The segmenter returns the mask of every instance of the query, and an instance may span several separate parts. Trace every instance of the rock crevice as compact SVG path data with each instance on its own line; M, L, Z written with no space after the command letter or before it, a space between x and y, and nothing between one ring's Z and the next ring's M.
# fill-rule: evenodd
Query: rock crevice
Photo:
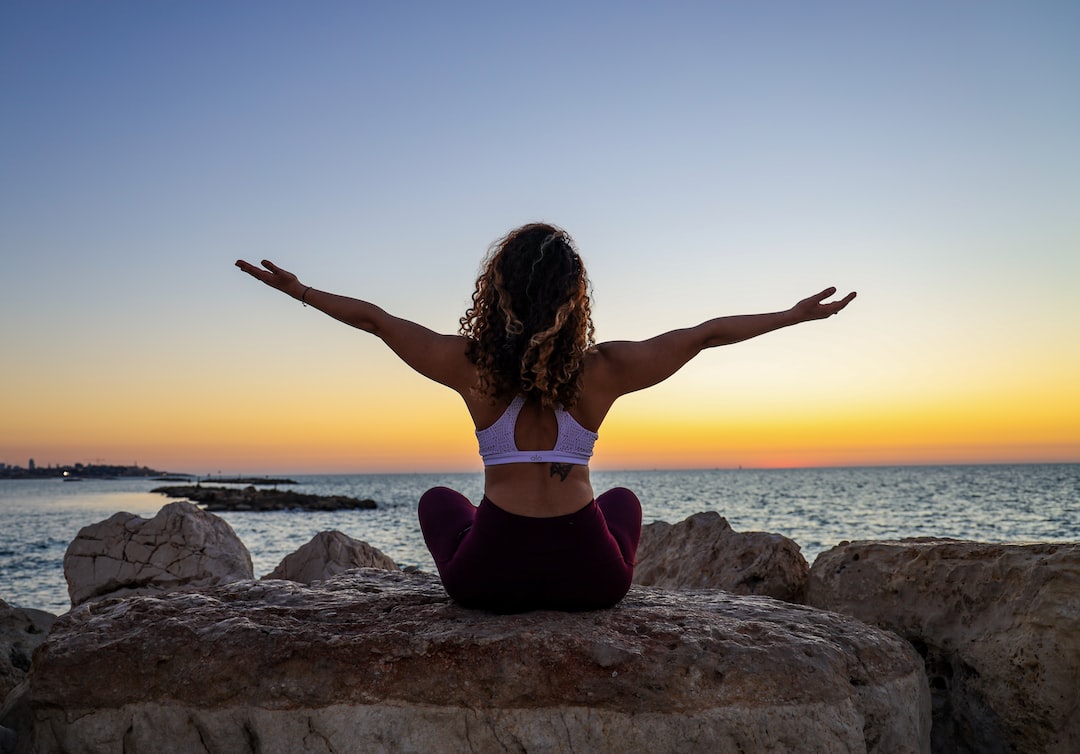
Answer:
M933 696L935 751L982 752L1001 751L1080 752L1080 563L1080 544L988 544L945 539L920 538L897 541L848 542L820 555L812 566L807 595L808 604L849 615L892 631L908 640L923 656Z

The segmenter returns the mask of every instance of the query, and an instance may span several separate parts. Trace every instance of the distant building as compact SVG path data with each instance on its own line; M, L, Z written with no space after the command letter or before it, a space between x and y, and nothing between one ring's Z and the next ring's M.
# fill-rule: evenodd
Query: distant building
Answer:
M33 458L30 458L28 462L28 469L31 471L35 470L36 467L35 462Z

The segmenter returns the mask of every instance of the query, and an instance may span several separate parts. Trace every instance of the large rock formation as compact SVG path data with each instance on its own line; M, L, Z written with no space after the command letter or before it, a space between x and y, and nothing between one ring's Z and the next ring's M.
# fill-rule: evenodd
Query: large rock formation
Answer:
M795 542L781 535L761 532L738 533L733 530L727 520L714 511L695 514L677 524L658 522L643 526L634 578L636 584L674 589L713 588L746 595L755 594L793 602L801 602L810 568Z
M149 521L131 513L116 513L107 520L84 527L68 547L64 559L64 572L73 606L104 595L116 596L153 593L182 588L195 588L253 578L253 567L249 552L228 523L188 502L175 502L165 506Z
M929 737L929 694L920 656L898 637L843 616L763 598L701 592L674 593L637 587L614 609L581 613L538 612L498 616L453 605L434 576L361 569L308 588L288 581L243 581L206 590L96 602L63 615L39 652L12 719L22 722L22 752L258 752L679 752L927 752Z
M1080 752L1080 544L997 545L952 540L914 539L895 542L847 542L819 556L812 567L807 596L808 604L844 613L892 630L909 640L924 656L934 700L933 748L941 752Z
M39 610L14 607L0 599L0 705L11 690L22 681L30 667L32 653L37 646L44 641L48 632L56 618L53 614Z
M283 559L277 567L263 579L283 579L308 584L321 581L355 568L369 567L392 571L401 570L393 560L376 548L364 542L353 539L339 531L324 531L317 534L307 543Z

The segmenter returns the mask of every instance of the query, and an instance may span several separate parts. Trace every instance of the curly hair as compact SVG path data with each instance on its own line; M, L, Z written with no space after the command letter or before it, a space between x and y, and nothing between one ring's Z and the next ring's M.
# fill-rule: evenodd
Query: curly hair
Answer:
M472 305L460 320L460 333L469 339L468 355L479 371L475 392L496 401L520 394L548 408L573 406L580 394L584 354L595 345L587 274L570 236L560 228L544 223L532 223L513 230L491 246L472 296Z

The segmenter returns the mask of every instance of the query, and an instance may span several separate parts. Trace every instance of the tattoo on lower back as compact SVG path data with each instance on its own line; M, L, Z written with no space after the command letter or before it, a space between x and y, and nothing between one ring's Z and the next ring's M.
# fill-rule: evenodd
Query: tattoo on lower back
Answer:
M558 476L561 481L565 481L572 469L572 464L566 463L550 463L550 476L554 477Z

